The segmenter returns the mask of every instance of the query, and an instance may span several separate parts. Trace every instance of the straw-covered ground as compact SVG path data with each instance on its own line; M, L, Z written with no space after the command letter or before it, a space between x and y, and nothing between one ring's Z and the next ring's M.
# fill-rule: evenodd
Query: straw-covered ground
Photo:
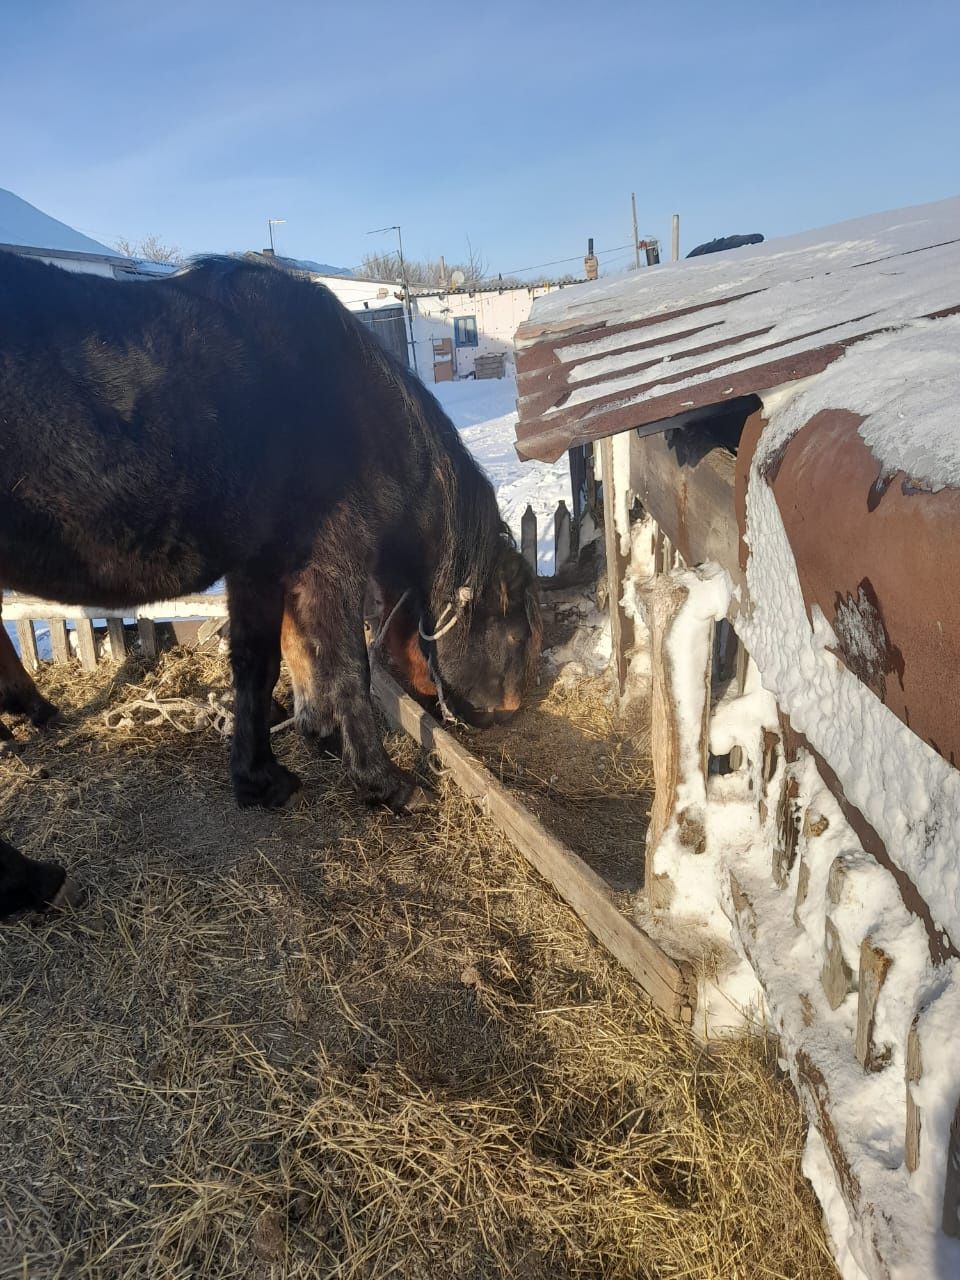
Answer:
M819 1278L833 1276L814 1200L798 1171L803 1132L798 1107L759 1038L704 1048L649 1010L635 987L495 830L445 783L437 810L410 820L360 808L332 760L314 758L289 730L276 745L308 784L296 807L279 816L237 811L227 790L225 748L215 733L104 727L103 710L146 692L199 698L227 683L224 660L172 653L153 672L106 666L93 676L51 668L42 683L65 711L60 728L45 739L22 729L24 760L0 764L1 831L31 853L55 851L90 890L85 908L53 922L24 921L0 930L0 1278L408 1277L412 1280L573 1277ZM392 749L412 763L409 746L393 737Z

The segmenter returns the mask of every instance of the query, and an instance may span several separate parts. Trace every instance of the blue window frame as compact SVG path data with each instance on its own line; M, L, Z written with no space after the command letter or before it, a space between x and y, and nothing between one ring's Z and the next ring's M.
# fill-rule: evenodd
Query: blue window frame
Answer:
M475 315L454 318L454 339L456 347L474 347L478 345L478 335Z

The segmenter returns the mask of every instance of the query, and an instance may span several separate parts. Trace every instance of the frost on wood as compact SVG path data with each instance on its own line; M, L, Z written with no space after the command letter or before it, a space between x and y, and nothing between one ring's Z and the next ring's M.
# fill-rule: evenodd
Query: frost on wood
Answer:
M667 837L683 848L699 854L705 850L706 761L708 757L712 639L714 622L725 615L729 600L729 582L723 570L691 570L660 577L651 585L648 610L652 641L652 751L657 784L647 841L653 875L657 875L656 852Z

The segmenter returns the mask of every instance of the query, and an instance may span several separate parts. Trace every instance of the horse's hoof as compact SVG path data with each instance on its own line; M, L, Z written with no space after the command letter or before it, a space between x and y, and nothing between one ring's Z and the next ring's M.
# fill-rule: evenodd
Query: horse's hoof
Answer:
M418 784L413 787L410 795L403 806L403 812L413 814L430 810L437 802L437 796L433 791Z
M12 736L9 738L0 739L0 759L19 756L22 750L22 745Z
M29 714L30 723L37 728L43 728L51 724L59 715L59 708L40 696L32 705Z
M60 888L51 900L46 910L50 911L73 910L82 905L85 897L84 891L80 885L68 876L66 876Z
M436 795L426 787L420 784L410 777L400 774L387 787L373 791L368 790L364 797L369 804L377 807L384 806L397 814L412 814L421 812L431 807L436 801Z
M235 796L240 807L259 807L269 809L279 809L284 807L301 786L300 777L276 761L271 766L263 768L251 774L239 775L234 773L233 782Z

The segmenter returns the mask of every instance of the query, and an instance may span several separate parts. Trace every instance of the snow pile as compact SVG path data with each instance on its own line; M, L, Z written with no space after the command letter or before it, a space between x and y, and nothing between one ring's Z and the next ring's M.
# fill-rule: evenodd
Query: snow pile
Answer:
M777 396L764 396L764 406L770 420L763 437L764 454L768 457L801 428L814 414L826 409L846 409L864 417L858 432L887 476L902 470L907 476L936 490L947 486L960 487L960 371L956 357L960 347L960 316L955 315L936 320L918 320L898 331L886 332L856 344L820 375L783 389Z
M462 440L493 482L502 514L519 545L521 519L529 503L537 517L539 573L548 576L554 572L554 515L559 501L564 498L569 508L570 479L566 453L554 465L520 461L514 446L516 423L516 384L513 378L465 381L435 384L430 389L460 432Z
M713 713L710 747L715 756L741 746L749 763L736 773L706 780L705 852L695 854L673 823L653 854L651 871L671 879L670 928L706 932L729 959L703 978L701 1012L710 1030L732 1004L748 1015L754 1003L781 1037L782 1055L810 1115L826 1114L829 1129L812 1130L804 1166L820 1197L844 1277L913 1280L960 1275L960 1243L940 1230L950 1128L960 1095L960 1071L953 1043L960 1014L960 961L932 962L926 925L905 906L895 875L866 853L808 753L788 765L781 756L773 778L763 778L763 731L777 728L777 705L836 773L846 797L876 830L897 867L920 890L944 943L960 943L960 773L913 734L830 651L837 639L822 613L807 615L794 560L773 494L761 476L765 461L819 408L848 407L864 416L861 433L887 466L907 466L931 485L951 483L958 456L949 424L947 353L960 328L953 321L918 325L859 344L820 378L765 401L769 420L754 459L747 494L749 609L741 607L735 625L753 659L744 695L722 702ZM699 802L705 787L695 747L701 732L708 621L726 611L718 573L674 574L689 592L667 647L680 722L682 779L677 810ZM891 961L875 1005L869 1071L855 1057L861 948L866 939ZM792 867L776 862L783 840L776 810L789 781L802 824ZM840 953L850 990L832 1010L819 976L828 957L828 935ZM912 1174L904 1164L907 1088L921 1110L920 1166ZM905 1079L907 1038L916 1020L923 1077L909 1086Z

